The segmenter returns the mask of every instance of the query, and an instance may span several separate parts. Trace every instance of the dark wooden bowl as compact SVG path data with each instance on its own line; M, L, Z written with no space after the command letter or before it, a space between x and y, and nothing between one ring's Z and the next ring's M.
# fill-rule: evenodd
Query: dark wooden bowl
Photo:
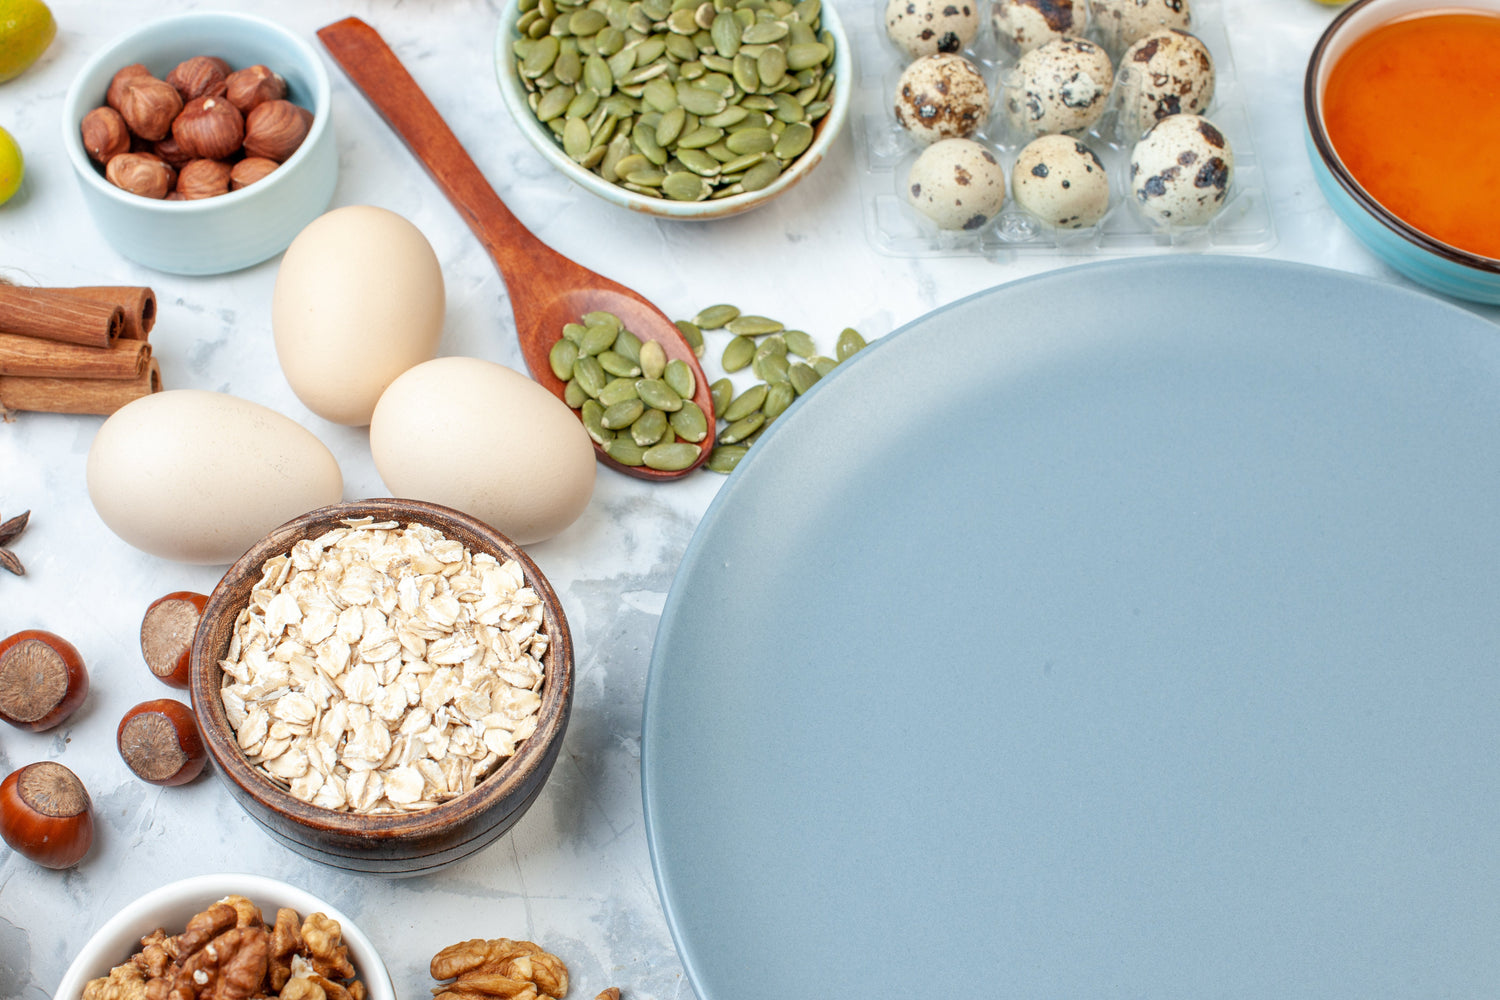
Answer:
M232 565L211 594L194 638L190 685L192 703L213 764L237 802L275 838L306 857L346 870L389 875L414 875L436 870L478 851L508 830L526 811L542 789L559 753L570 712L574 664L571 637L559 599L539 569L520 547L484 523L458 511L430 503L401 499L373 499L334 504L309 512L273 530ZM526 582L541 597L549 649L545 656L541 708L536 732L521 743L516 753L464 795L422 812L393 815L362 815L317 807L296 798L250 764L239 748L219 695L223 670L218 665L227 650L238 614L246 605L268 559L287 552L299 540L318 536L347 519L366 517L432 526L473 551L519 562Z

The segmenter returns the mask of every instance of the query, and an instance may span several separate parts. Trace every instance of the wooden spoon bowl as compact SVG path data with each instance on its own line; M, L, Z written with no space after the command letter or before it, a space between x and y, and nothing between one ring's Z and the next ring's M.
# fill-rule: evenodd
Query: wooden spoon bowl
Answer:
M359 18L349 17L320 29L317 34L334 59L419 160L477 236L499 270L510 297L520 349L533 378L562 400L566 386L552 371L548 357L564 326L595 310L612 312L640 339L660 342L668 359L685 361L695 378L694 401L706 416L710 433L700 445L698 461L685 470L665 471L619 464L595 444L596 457L605 464L634 477L656 481L679 479L706 461L712 448L715 417L708 382L693 352L672 321L640 294L588 269L546 246L509 211L412 77L375 30Z

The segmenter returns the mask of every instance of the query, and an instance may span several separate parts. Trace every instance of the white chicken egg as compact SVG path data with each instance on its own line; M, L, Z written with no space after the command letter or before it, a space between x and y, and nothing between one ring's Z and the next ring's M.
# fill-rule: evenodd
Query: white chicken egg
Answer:
M888 37L912 58L939 53L956 53L973 43L980 26L980 0L889 0L886 7L885 20Z
M1069 36L1082 37L1089 27L1089 13L1086 0L997 0L992 13L992 21L1001 40L1023 54L1059 37Z
M1189 0L1091 0L1094 22L1104 43L1112 52L1119 53L1144 36L1162 28L1187 29L1191 27L1192 15Z
M1021 57L1005 89L1006 112L1012 127L1024 136L1033 137L1046 134L1082 132L1097 123L1108 104L1114 76L1112 63L1102 47L1084 39L1064 37L1046 43Z
M1118 102L1121 137L1125 142L1133 141L1157 122L1178 113L1201 114L1208 112L1215 90L1215 72L1212 57L1206 45L1194 35L1177 29L1167 29L1149 34L1132 45L1121 59L1121 84Z
M897 121L916 141L929 144L942 139L968 137L980 128L988 117L991 101L988 86L979 70L966 59L958 55L939 53L917 59L908 66L898 81L894 110Z
M1038 137L1020 151L1012 172L1012 191L1016 204L1030 213L1048 227L1062 229L1079 229L1095 225L1107 214L1110 204L1110 187L1104 164L1094 151L1078 140L1061 134Z
M1202 116L1182 114L1168 117L1159 122L1135 145L1131 155L1130 175L1132 196L1142 215L1157 226L1172 228L1197 226L1209 222L1222 208L1233 180L1234 155L1229 142L1218 128Z
M980 142L957 138L938 141L923 151L908 173L907 196L910 204L944 230L974 230L982 227L1001 210L1006 198L1005 173L995 154Z

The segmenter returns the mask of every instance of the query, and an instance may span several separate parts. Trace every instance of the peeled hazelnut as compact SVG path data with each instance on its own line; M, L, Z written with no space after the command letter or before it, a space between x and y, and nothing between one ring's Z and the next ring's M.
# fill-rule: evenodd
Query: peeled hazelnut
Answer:
M173 167L179 170L193 158L182 149L173 136L169 134L163 139L151 145L147 152L152 152Z
M124 67L115 74L107 90L106 99L106 105L118 111L120 107L129 82L136 77L152 75L144 65L138 63Z
M128 81L118 109L131 131L141 138L153 141L160 140L170 132L174 121L183 109L183 102L176 89L164 81L148 76L138 76Z
M239 111L223 97L199 97L187 102L171 127L171 132L179 147L194 158L217 160L228 158L238 150L245 138L245 122Z
M118 187L137 195L158 199L164 198L173 188L175 180L175 170L154 154L130 152L117 155L110 160L106 167L106 179Z
M223 96L227 87L227 72L219 67L222 61L203 56L195 56L177 65L166 77L166 81L177 90L185 102L204 96Z
M243 114L247 114L259 104L265 101L286 98L287 87L284 79L264 65L257 64L231 73L227 79L226 96Z
M206 159L194 159L185 164L180 170L175 190L187 200L194 200L226 194L229 189L231 166L225 162Z
M231 190L238 190L262 179L276 169L279 165L276 161L262 157L247 157L234 165L231 172L230 183Z
M88 112L81 124L82 141L89 156L98 163L105 164L114 156L129 151L131 141L128 128L122 116L111 107L101 107Z
M270 100L256 106L246 118L244 145L246 155L283 161L292 155L304 140L311 128L313 117L310 112L286 100Z

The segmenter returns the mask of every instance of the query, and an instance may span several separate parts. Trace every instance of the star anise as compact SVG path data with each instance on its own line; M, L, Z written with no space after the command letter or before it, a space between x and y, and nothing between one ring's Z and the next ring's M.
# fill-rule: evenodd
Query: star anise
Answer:
M0 524L0 566L17 576L25 576L25 569L19 558L9 549L8 545L23 533L28 523L30 511L27 511Z

